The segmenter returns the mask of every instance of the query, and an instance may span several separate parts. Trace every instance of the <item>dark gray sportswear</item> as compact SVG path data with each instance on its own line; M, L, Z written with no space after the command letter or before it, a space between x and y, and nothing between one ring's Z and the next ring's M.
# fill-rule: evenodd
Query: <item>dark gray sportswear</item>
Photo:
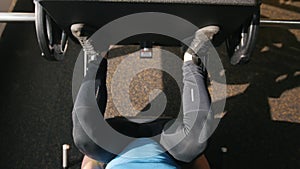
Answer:
M107 120L108 123L115 129L122 132L122 134L138 138L151 136L154 132L156 134L161 133L161 137L158 141L163 148L174 158L179 161L186 162L190 162L202 153L206 147L208 134L207 133L209 126L207 120L210 109L211 100L207 88L206 81L207 75L203 68L194 64L191 60L183 63L183 83L184 83L182 100L183 104L183 113L174 121L160 121L144 124L139 124L131 122L121 118ZM73 136L75 144L81 152L98 161L108 163L118 155L102 148L93 141L93 138L90 138L81 125L79 118L88 118L90 113L95 110L92 106L91 100L87 99L87 95L96 86L97 102L101 113L104 114L107 98L106 84L105 83L107 67L107 63L106 59L102 59L101 63L98 61L91 61L88 66L87 74L83 81L75 102L72 116L73 118ZM96 78L92 75L92 72L97 72L96 80L91 83L91 78Z

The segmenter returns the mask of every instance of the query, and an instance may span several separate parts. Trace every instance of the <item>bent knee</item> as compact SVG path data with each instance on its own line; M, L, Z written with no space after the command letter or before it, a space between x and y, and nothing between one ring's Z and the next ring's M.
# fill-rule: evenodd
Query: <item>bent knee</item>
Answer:
M115 155L105 150L99 146L87 137L82 137L75 135L73 135L74 143L77 148L84 154L98 161L103 163L107 163L112 159L116 156Z

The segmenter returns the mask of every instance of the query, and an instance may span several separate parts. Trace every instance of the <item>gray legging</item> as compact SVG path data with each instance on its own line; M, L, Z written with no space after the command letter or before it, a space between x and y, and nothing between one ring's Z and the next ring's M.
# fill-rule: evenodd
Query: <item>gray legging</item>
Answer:
M153 122L141 124L131 122L123 118L110 119L106 121L116 130L130 137L148 137L162 133L161 134L160 143L168 152L174 158L179 161L185 162L189 162L201 154L205 150L207 139L207 134L205 130L207 127L206 121L210 110L210 104L211 102L206 83L207 74L204 68L196 65L190 61L188 61L183 63L183 83L184 83L182 100L183 102L183 113L174 121L158 120ZM91 109L87 109L91 104L87 98L85 92L91 88L92 86L82 85L79 90L72 114L73 120L73 136L75 144L80 151L86 155L100 162L107 163L113 159L116 155L105 150L93 142L83 129L75 112L88 116ZM100 110L103 115L106 107L107 97L106 83L107 63L107 59L102 59L101 63L95 61L89 62L87 74L82 83L83 84L93 77L91 72L97 72L95 81L97 102ZM86 109L82 109L82 107L87 107Z

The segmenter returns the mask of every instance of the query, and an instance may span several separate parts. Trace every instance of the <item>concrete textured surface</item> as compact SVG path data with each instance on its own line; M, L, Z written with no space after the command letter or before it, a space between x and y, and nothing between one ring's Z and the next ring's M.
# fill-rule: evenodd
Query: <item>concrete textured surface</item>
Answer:
M206 153L213 169L248 169L256 168L293 169L300 168L300 56L300 31L281 28L261 28L258 41L251 62L245 65L235 66L230 65L223 45L218 48L225 69L228 91L224 116L212 137ZM82 155L74 146L71 133L72 126L71 115L72 105L72 75L75 62L80 49L78 45L71 41L65 61L59 62L49 62L41 57L37 42L33 23L9 23L6 28L0 40L1 62L1 95L0 142L1 158L0 167L10 169L44 168L48 169L61 168L61 146L65 143L72 145L69 154L71 168L80 168L80 162ZM146 107L149 93L153 88L164 89L166 84L174 84L174 80L157 70L151 70L138 74L133 80L131 87L131 98L136 109L140 110ZM267 18L300 19L300 1L295 0L290 3L280 4L279 0L264 0L262 7L262 16ZM33 11L33 5L31 0L18 0L14 11ZM126 56L118 56L109 61L110 71ZM120 48L120 53L124 55L128 49ZM227 153L221 153L221 147L227 148ZM113 105L110 105L109 111L113 114ZM148 83L151 79L157 79L153 84ZM178 53L179 49L166 49ZM166 89L167 92L174 89ZM117 50L115 55L119 55Z

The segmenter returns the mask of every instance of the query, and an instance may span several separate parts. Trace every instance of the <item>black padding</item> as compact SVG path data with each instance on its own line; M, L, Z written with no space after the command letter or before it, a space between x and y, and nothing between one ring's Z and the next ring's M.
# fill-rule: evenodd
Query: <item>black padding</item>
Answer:
M135 3L175 3L194 4L198 4L215 5L229 5L248 6L253 6L258 5L258 4L260 0L71 0L74 1L86 1L105 2L116 2ZM36 0L39 1L53 1L51 0Z
M197 4L214 5L237 5L248 6L252 6L257 5L257 0L99 0L97 1L118 2L133 2L150 3L180 3L193 4Z
M226 37L234 32L250 18L259 7L259 0L180 0L38 0L37 3L40 3L48 14L55 20L55 22L71 36L70 26L75 23L84 23L96 28L100 28L106 24L114 20L127 15L144 12L160 12L178 16L192 23L200 28L209 25L218 25L222 29L218 35L219 39L216 43L220 43L224 41ZM138 36L123 40L121 44L126 45L146 41L154 42L157 44L171 46L180 44L173 40L160 36L146 35L148 36ZM185 33L189 36L195 32L189 32L183 28L175 28L173 29Z

